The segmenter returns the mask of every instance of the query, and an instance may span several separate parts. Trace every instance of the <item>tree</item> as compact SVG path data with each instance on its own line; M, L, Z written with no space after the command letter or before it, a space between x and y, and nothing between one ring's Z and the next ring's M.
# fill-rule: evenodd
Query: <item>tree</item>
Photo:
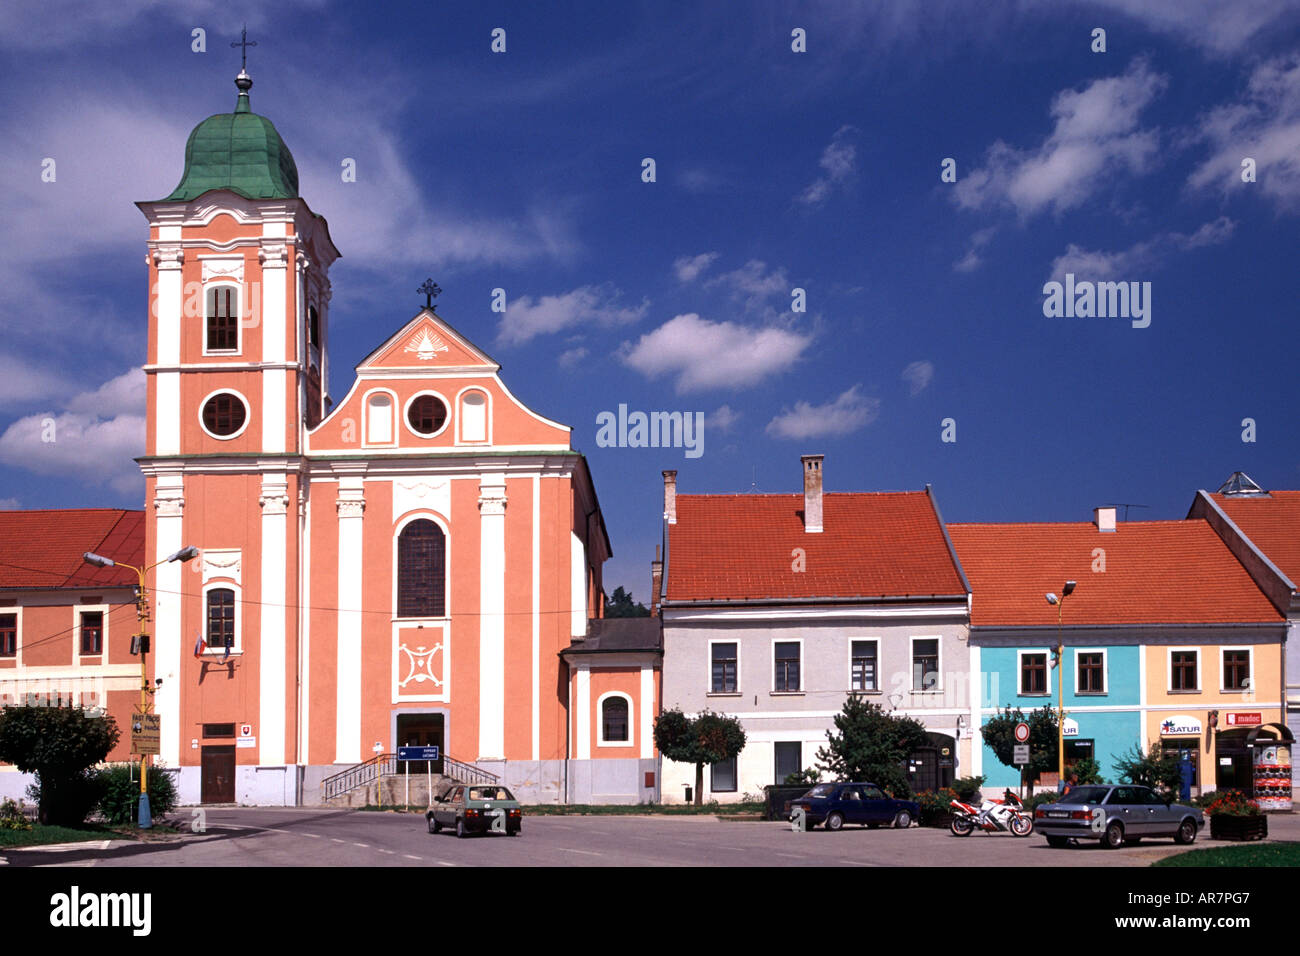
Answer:
M695 719L688 718L678 708L662 711L654 723L654 738L656 746L664 756L671 760L695 765L694 805L702 805L703 767L705 763L713 764L737 756L745 747L746 735L737 718L704 710Z
M817 752L818 761L841 780L870 781L897 795L910 795L911 789L904 767L905 760L916 750L931 745L925 726L911 717L893 715L879 705L851 693L834 721L838 733L827 732L828 745Z
M1165 752L1156 744L1147 755L1135 744L1128 751L1114 760L1114 765L1120 779L1129 783L1149 787L1160 792L1162 796L1171 797L1178 795L1181 785L1181 774L1177 752Z
M642 604L634 602L633 597L630 592L625 592L624 587L618 586L605 605L605 617L610 618L643 617L650 617L650 611Z
M38 802L38 820L44 824L75 825L82 823L99 798L97 778L90 768L104 760L120 738L120 732L111 717L88 717L82 708L13 706L0 709L0 760L14 765L22 772L36 774L35 796Z
M1039 774L1058 770L1058 736L1056 711L1049 707L1045 706L1025 716L1019 707L1014 710L1009 707L988 720L982 729L983 740L1004 765L1012 767L1018 766L1013 762L1015 744L1014 731L1017 724L1024 722L1029 725L1030 762L1026 766L1026 775L1030 781L1036 780Z

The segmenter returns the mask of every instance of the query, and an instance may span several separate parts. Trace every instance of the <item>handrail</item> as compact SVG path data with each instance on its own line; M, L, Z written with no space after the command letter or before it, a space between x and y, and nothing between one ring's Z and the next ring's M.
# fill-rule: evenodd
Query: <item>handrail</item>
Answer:
M456 779L465 784L500 784L500 777L476 766L455 759L445 755L442 759L444 763L444 775Z
M400 774L402 769L395 753L383 753L355 766L326 778L321 783L323 795L327 800L368 784L385 775L391 776ZM497 784L501 781L497 775L471 764L444 755L439 762L443 764L442 776L467 784Z

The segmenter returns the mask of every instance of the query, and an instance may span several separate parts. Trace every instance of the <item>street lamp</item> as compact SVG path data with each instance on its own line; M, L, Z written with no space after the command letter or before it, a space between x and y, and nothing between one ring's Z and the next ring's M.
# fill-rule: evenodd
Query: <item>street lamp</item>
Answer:
M1070 596L1077 586L1077 582L1069 580L1064 583L1060 599L1054 592L1048 592L1045 596L1047 603L1058 607L1058 641L1054 666L1057 670L1058 698L1058 786L1065 780L1065 764L1063 740L1064 722L1063 695L1063 653L1062 618L1064 598Z
M149 609L145 580L146 573L161 564L176 561L187 562L200 554L195 546L187 546L163 559L143 568L138 567L90 552L83 553L83 561L93 566L105 568L120 566L135 572L137 576L136 600L139 631L133 638L132 653L138 650L141 660L141 715L150 713L152 691L149 686L146 659L149 648L149 636L147 632ZM147 788L148 754L140 754L140 794L138 810L138 823L141 828L149 828L152 824Z

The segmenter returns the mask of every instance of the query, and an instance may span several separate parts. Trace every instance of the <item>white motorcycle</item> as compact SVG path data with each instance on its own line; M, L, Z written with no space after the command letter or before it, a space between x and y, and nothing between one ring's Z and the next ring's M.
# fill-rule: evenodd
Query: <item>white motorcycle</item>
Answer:
M955 814L950 825L951 832L958 836L969 836L976 828L989 832L1009 832L1018 837L1028 837L1033 831L1033 819L1016 796L1008 792L1003 800L985 799L978 808L958 800L949 802Z

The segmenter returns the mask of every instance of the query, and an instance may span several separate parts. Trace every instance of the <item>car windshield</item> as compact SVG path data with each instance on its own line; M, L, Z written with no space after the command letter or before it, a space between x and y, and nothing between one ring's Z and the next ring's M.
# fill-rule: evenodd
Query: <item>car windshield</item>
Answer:
M1096 805L1101 803L1109 792L1109 788L1101 787L1082 786L1074 788L1061 802L1072 804Z
M503 787L476 787L469 790L469 799L474 800L508 800L513 799L507 789Z
M811 789L806 795L809 797L829 797L833 792L834 786L830 784L819 784Z

